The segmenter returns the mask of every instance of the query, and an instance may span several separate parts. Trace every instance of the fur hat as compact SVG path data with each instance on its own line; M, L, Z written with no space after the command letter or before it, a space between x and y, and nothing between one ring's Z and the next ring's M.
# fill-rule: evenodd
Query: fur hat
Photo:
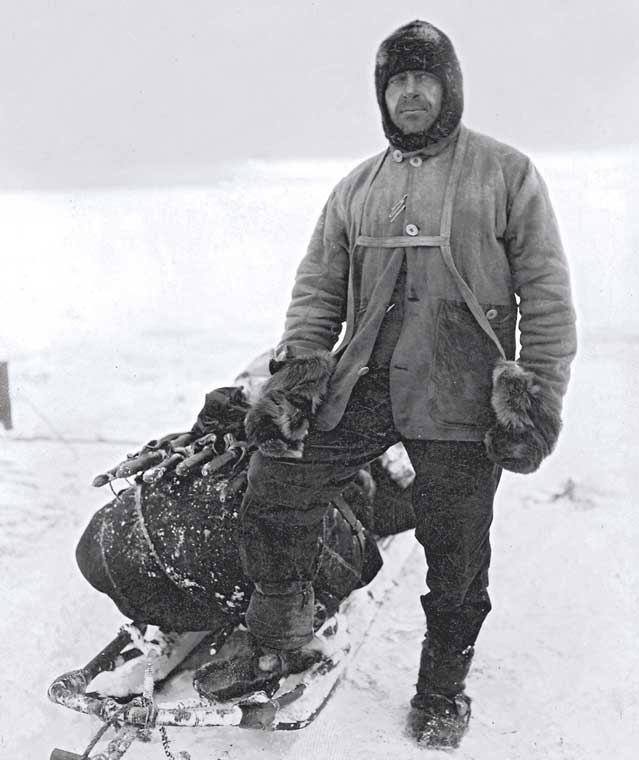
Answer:
M416 151L429 146L449 136L459 124L463 110L463 85L461 69L452 43L444 33L429 23L419 20L415 20L401 27L382 42L377 53L375 69L375 83L377 99L381 111L384 133L392 145L406 152ZM389 78L407 70L424 71L438 78L443 88L441 111L438 118L427 132L405 135L392 121L385 102L385 94Z

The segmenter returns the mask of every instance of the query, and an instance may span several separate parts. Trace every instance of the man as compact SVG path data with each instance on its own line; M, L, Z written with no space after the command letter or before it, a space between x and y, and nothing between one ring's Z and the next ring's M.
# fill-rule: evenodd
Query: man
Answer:
M576 343L567 267L546 188L530 160L517 151L462 126L462 76L452 43L442 32L424 21L413 21L383 41L376 58L375 87L389 149L363 163L339 183L328 200L298 272L272 376L246 419L247 431L260 448L250 464L249 487L242 506L242 556L246 573L256 583L245 620L256 647L250 671L256 685L279 668L282 673L302 666L312 654L313 576L317 539L328 498L361 467L401 439L416 471L413 495L417 538L426 552L428 593L421 597L427 629L408 723L411 734L430 747L457 746L468 724L471 702L464 690L477 636L491 605L487 591L493 499L503 466L516 472L533 472L554 446L559 432L561 407ZM521 352L515 363L516 295L519 299ZM345 319L347 329L336 353L332 353Z

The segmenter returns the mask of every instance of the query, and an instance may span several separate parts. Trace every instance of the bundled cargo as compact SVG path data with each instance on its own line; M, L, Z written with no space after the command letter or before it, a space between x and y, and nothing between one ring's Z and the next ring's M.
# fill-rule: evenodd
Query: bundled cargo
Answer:
M164 630L180 632L216 629L221 623L241 623L250 595L250 583L243 575L238 549L239 511L246 484L250 453L244 441L243 418L248 407L240 388L220 388L208 394L204 407L191 431L154 440L93 482L101 486L115 477L136 475L136 483L122 491L94 515L79 542L76 554L81 572L94 587L109 596L124 615L137 623L157 625ZM381 564L374 534L374 481L365 471L334 500L325 517L314 583L319 606L318 621L331 614L351 591L371 581ZM394 528L388 515L378 515L379 526ZM390 508L395 500L384 500Z

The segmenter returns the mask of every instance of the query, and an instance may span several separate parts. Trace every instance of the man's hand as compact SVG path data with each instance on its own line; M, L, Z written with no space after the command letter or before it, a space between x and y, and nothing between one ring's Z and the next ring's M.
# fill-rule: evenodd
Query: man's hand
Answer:
M244 423L249 443L257 445L262 453L267 456L279 458L301 458L303 454L303 442L308 432L310 422L325 396L336 360L330 352L319 350L305 356L278 361L272 368L276 370L272 377L264 384L259 397L247 414Z
M492 406L496 416L496 422L487 432L484 439L488 455L492 461L510 471L518 473L530 473L537 470L544 458L551 453L556 443L561 427L560 414L550 396L544 392L543 386L534 373L523 368L515 361L499 360L493 374Z

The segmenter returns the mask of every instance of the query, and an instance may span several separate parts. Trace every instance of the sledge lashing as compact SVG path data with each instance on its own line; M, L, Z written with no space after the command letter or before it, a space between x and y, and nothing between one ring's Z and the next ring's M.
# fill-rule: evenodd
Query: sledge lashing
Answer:
M128 620L109 644L82 668L61 675L49 686L49 699L73 710L98 717L104 723L82 755L55 748L50 760L119 760L136 739L144 740L152 729L159 729L166 756L172 756L164 727L227 726L266 729L295 730L309 724L324 706L343 671L351 652L361 641L348 630L349 618L371 623L379 603L374 596L389 582L387 573L400 566L408 535L394 535L413 525L409 488L399 487L382 460L375 463L332 500L324 520L314 580L316 599L315 629L323 650L322 659L303 673L284 677L272 693L260 692L229 702L215 701L197 693L197 670L214 657L225 657L224 645L231 632L241 628L251 592L251 582L243 575L238 548L239 513L251 451L243 440L242 420L247 407L238 387L212 391L192 431L156 439L115 467L96 478L93 484L104 485L126 476L136 478L93 516L78 543L76 556L81 573L99 591L106 594ZM104 750L90 754L110 728L115 733ZM351 592L366 585L368 594L349 599ZM397 555L381 573L382 556Z

